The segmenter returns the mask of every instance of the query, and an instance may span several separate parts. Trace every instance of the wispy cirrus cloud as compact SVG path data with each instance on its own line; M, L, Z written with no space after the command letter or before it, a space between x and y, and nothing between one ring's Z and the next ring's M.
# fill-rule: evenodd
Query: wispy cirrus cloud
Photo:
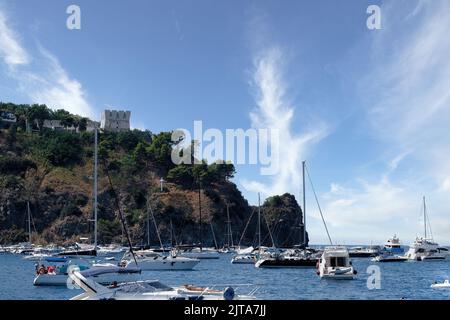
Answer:
M5 64L9 67L9 71L8 76L15 80L16 90L21 92L30 99L32 103L42 103L47 105L51 108L63 108L75 114L91 117L95 115L94 109L88 102L85 91L80 82L75 79L71 78L67 71L63 68L57 58L50 52L38 45L36 51L38 59L33 59L27 51L20 43L18 33L12 29L4 12L0 8L0 56Z
M282 194L286 192L296 194L300 188L301 176L301 162L306 153L306 149L310 147L328 134L328 128L324 122L316 121L313 126L301 129L299 134L295 132L293 120L294 114L294 107L290 104L287 92L287 86L283 77L284 71L283 62L284 58L282 50L278 47L271 47L263 50L255 57L252 84L256 90L255 99L257 106L250 114L252 128L261 128L278 131L279 139L277 148L271 148L272 158L277 159L279 163L278 170L270 179L269 183L263 183L259 181L242 180L242 184L246 190L254 192L261 192L266 195Z
M8 66L11 68L13 68L18 65L25 65L29 63L30 59L26 51L22 48L17 39L17 35L8 27L7 22L7 18L4 12L0 11L0 55Z
M341 184L332 184L329 192L323 195L327 219L335 228L336 233L345 238L345 234L373 234L377 227L383 234L376 233L375 240L381 240L391 233L409 229L406 239L411 240L417 234L410 231L420 231L420 203L422 194L428 196L431 208L431 221L435 229L434 235L438 241L450 243L448 231L443 228L450 216L450 202L445 193L450 189L450 166L448 160L450 158L448 126L450 119L450 63L448 57L450 50L450 39L447 34L450 29L450 2L437 0L431 2L417 1L413 3L409 1L396 1L382 7L384 29L368 35L372 37L370 62L370 71L356 81L362 84L357 87L360 95L370 98L364 101L363 106L367 114L368 128L387 154L394 156L386 161L384 173L380 173L378 179L368 179L363 177L349 182L352 187L345 187ZM397 170L407 163L410 171L400 177L395 175Z

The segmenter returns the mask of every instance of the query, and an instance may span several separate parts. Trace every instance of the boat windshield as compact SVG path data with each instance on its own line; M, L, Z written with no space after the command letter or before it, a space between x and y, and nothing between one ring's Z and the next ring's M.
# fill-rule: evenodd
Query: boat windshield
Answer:
M120 286L116 291L118 291L124 293L146 293L158 291L173 291L174 289L166 285L165 285L158 281L145 281L147 282L142 282L130 283L124 286Z
M333 267L342 267L347 266L347 258L345 257L330 257L330 266Z

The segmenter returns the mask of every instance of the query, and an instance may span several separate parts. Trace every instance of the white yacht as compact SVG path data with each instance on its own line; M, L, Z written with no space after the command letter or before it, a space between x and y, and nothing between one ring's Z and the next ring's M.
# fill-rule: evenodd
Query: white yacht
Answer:
M409 260L420 261L442 260L446 259L446 255L439 252L438 248L439 248L438 244L433 241L432 239L426 238L417 237L406 254L406 256Z
M148 250L142 250L134 252L136 260L140 269L144 271L171 270L191 270L201 261L198 259L189 258L181 256L177 256L173 251L170 255L165 255L155 252ZM134 259L130 252L125 254L120 263L120 266L127 268L132 268L136 267Z
M438 283L436 282L431 285L431 288L436 289L450 289L450 283L448 279L447 279L442 283Z
M239 254L233 257L231 261L232 264L255 264L257 260L255 254L249 253L251 254Z
M426 207L425 197L423 197L423 208L424 230L424 237L417 237L411 246L405 256L410 260L417 261L425 261L442 260L446 259L447 253L443 251L441 247L431 238L427 238L427 223L428 219ZM431 229L428 223L428 227Z
M357 272L352 265L349 257L349 253L346 247L326 247L323 252L318 264L317 274L322 278L327 279L340 279L349 280L354 279Z
M233 288L228 287L224 290L217 290L209 288L196 287L189 285L178 287L173 287L163 284L157 280L140 281L118 284L108 287L103 286L89 278L85 278L81 273L77 271L70 272L70 278L85 292L70 299L73 300L252 300L256 298L251 295L236 295Z
M395 254L402 254L404 253L404 249L401 245L399 238L398 239L397 235L394 235L392 238L388 239L384 245L383 250L385 252L387 252Z
M190 258L195 259L219 259L220 255L218 251L212 248L207 248L191 247L193 248L178 249L178 254L182 257Z

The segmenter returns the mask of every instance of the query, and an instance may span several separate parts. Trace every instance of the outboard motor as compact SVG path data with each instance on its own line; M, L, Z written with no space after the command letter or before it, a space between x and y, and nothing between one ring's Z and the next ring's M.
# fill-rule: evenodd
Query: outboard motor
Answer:
M231 287L227 287L224 292L223 294L224 300L233 300L235 295L234 289Z

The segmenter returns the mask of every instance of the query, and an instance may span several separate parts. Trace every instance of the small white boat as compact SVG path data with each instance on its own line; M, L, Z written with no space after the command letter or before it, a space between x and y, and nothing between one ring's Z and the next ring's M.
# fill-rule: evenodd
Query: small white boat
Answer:
M371 261L378 262L404 262L408 260L408 258L407 257L394 254L384 253L386 254L382 254L372 259L371 260Z
M241 254L234 256L231 261L232 264L255 264L256 260L256 256L253 254Z
M40 253L35 253L31 255L27 255L23 257L24 260L35 261L41 261L46 259L52 256L50 254Z
M191 270L201 261L198 259L194 259L181 256L178 256L173 253L169 255L163 255L159 253L151 251L145 250L134 252L136 260L140 269L144 271L160 271L167 270L171 271L180 270ZM125 254L120 263L120 265L126 268L132 268L136 267L134 259L130 253Z
M351 264L348 251L346 247L326 247L318 263L317 273L321 279L336 279L349 280L354 279L357 272L356 271Z
M209 248L199 248L195 247L197 248L193 248L181 250L178 251L178 254L183 257L195 259L218 259L220 258L220 254L217 250Z
M448 279L447 279L442 283L438 283L436 282L431 285L431 288L438 289L450 289L450 283Z
M108 287L103 286L89 278L84 277L79 271L72 271L69 275L72 280L85 292L70 299L73 300L252 300L256 298L248 294L248 296L236 295L233 288L228 287L224 290L218 290L207 288L196 287L188 285L180 287L174 287L168 286L156 280L139 281L119 284Z

